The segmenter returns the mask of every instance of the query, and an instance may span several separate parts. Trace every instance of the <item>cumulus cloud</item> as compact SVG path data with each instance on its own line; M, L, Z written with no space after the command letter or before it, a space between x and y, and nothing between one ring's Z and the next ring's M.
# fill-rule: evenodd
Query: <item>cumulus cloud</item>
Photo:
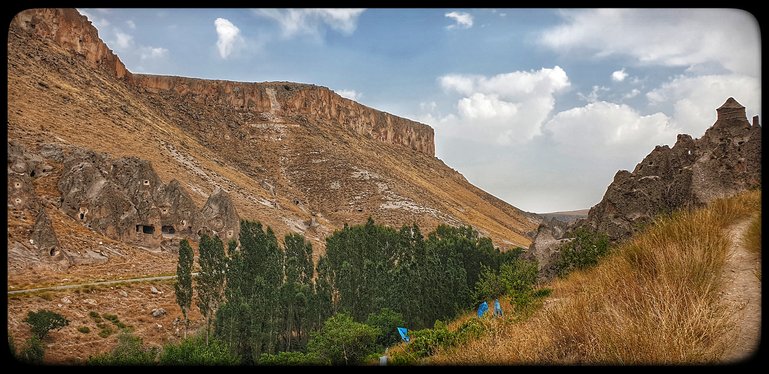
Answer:
M683 132L690 134L695 137L701 136L716 120L716 108L720 107L728 97L733 97L744 106L749 117L755 114L761 114L761 83L759 79L751 76L736 74L728 74L726 75L710 75L693 77L679 76L667 82L646 94L651 107L663 110L672 110L675 125Z
M285 37L291 37L303 34L319 37L322 32L324 26L328 27L344 34L349 35L353 33L357 27L357 21L359 17L366 9L290 9L284 10L270 9L253 10L256 15L274 20L279 24Z
M217 18L214 22L218 38L216 43L220 57L223 59L227 59L234 51L237 45L243 41L240 35L240 29L227 19L223 18Z
M470 13L453 11L445 14L445 17L452 19L455 23L451 25L447 26L448 29L459 28L467 29L473 26L473 17Z
M335 90L335 92L341 96L349 99L355 101L359 101L362 96L362 94L354 90L349 90L345 89L343 90Z
M124 33L120 31L116 31L115 34L115 44L117 49L128 49L133 43L133 38L131 35Z
M589 155L593 158L598 159L600 155L606 156L610 155L622 157L627 160L636 162L657 145L666 143L675 138L676 130L669 125L670 118L664 114L659 112L651 115L641 115L634 109L626 105L599 101L557 113L545 126L546 130L557 144L579 154Z
M570 83L567 74L557 65L553 69L545 68L535 71L519 71L492 76L451 74L440 77L439 82L444 91L461 95L456 104L457 114L438 122L450 124L446 129L458 137L469 137L481 142L503 144L522 143L530 140L541 133L541 126L553 109L555 102L554 95L568 87Z
M624 67L623 69L616 71L614 71L611 75L612 80L617 82L621 82L625 80L625 79L628 75L625 71Z
M141 47L140 50L140 56L141 60L146 60L153 59L164 58L168 55L168 51L166 48L158 47Z
M583 92L578 92L577 95L580 99L589 103L599 101L599 97L602 92L607 92L611 90L608 87L595 85L591 87L591 91L587 94L581 93Z
M733 9L597 9L593 10L569 10L560 12L566 23L544 31L540 39L541 43L556 50L568 50L572 49L593 50L598 58L613 55L628 55L637 59L639 63L669 66L687 66L715 63L732 72L758 76L761 67L760 52L760 33L756 19L745 11ZM743 37L734 38L735 34Z

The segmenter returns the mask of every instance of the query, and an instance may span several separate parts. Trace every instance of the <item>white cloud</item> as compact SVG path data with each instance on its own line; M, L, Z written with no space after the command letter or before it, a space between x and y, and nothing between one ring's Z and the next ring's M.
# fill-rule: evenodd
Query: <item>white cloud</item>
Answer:
M346 90L334 90L335 92L341 96L349 99L355 101L359 101L362 96L362 94L354 90L350 90L344 89Z
M622 158L630 162L637 162L656 145L663 144L675 139L676 131L669 125L670 119L662 113L657 113L645 116L641 115L634 109L624 104L617 104L601 101L560 112L547 122L545 128L555 142L569 150L587 156L591 159L598 159L609 156Z
M445 14L445 17L453 19L455 23L451 25L447 26L448 29L459 28L467 29L473 26L473 17L470 13L453 11Z
M595 85L591 87L591 92L587 94L581 93L583 92L578 92L577 95L580 99L585 101L589 103L593 103L594 102L599 101L599 95L601 95L601 92L607 92L611 90L608 87Z
M617 82L621 82L625 80L625 79L628 75L625 71L624 67L623 69L616 71L614 71L611 75L612 80Z
M438 82L447 93L457 93L462 96L456 103L457 114L444 117L438 121L444 129L454 137L467 137L483 143L508 144L525 142L540 134L542 124L550 114L555 104L554 95L568 87L570 83L567 75L559 66L552 68L545 68L535 71L519 71L487 77L478 75L465 75L453 74L440 77Z
M696 137L701 136L716 120L716 108L720 107L728 97L733 97L746 108L746 114L750 117L755 114L761 114L761 83L759 79L750 76L734 74L726 75L710 75L694 77L680 76L647 93L646 96L651 106L662 109L667 110L672 106L672 111L675 124L681 131Z
M734 9L599 9L595 10L570 10L560 12L566 23L544 31L539 42L556 50L582 49L595 51L595 56L602 57L613 55L629 55L637 59L638 63L669 66L687 66L716 63L732 72L758 76L761 68L760 51L760 34L757 20L748 12Z
M640 94L640 90L635 88L628 93L623 96L626 100L627 99L633 98Z
M118 50L125 50L131 47L133 43L133 37L130 35L117 30L115 32L115 45Z
M304 34L319 37L322 31L324 25L342 33L348 35L353 33L357 26L358 17L363 13L365 9L289 9L285 10L271 9L259 9L254 11L254 14L275 20L280 26L285 37L292 37L296 35Z
M135 29L136 27L135 22L131 20L127 20L126 22L125 20L126 25L131 29Z
M142 47L140 50L140 59L143 60L153 59L164 58L168 56L168 51L166 48L158 47Z
M106 19L95 15L93 12L82 9L76 9L79 13L87 17L97 29L103 29L109 26L110 22Z
M236 46L243 41L240 35L240 29L227 19L221 18L217 18L214 23L218 37L216 45L218 49L219 54L222 59L227 59L234 51Z

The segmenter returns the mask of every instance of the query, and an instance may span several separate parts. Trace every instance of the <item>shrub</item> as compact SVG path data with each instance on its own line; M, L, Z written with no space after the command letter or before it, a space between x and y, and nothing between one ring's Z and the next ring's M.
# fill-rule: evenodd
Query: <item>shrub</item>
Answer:
M308 344L308 351L325 361L329 361L334 365L348 365L361 363L365 357L376 350L376 340L379 334L377 329L368 325L353 321L352 317L345 313L339 313L326 320L321 330L313 333Z
M262 354L259 358L258 363L259 365L280 366L294 366L317 365L329 365L331 361L323 360L314 353L292 352L280 352L276 354Z
M111 352L90 357L87 362L90 365L124 366L131 365L150 365L155 363L155 359L157 355L157 349L153 348L147 349L143 347L143 343L141 338L125 333L118 335L118 344Z
M30 311L24 321L28 323L31 327L33 334L42 340L47 335L50 330L55 330L63 328L69 324L69 320L57 313L47 310L40 310L36 312Z
M433 329L425 329L409 332L410 342L407 346L407 351L419 357L425 357L434 354L440 348L445 348L453 346L456 341L455 335L449 331L446 325L440 321L436 321L435 325Z
M119 322L119 318L116 315L112 314L108 314L106 313L102 315L103 318L110 321L114 324L116 324Z
M106 327L102 328L98 335L103 338L107 338L109 336L114 332L109 326L104 326Z
M405 321L403 317L400 313L395 312L388 308L382 308L379 313L370 313L367 319L366 324L375 328L380 332L376 343L383 347L387 347L397 343L400 341L400 336L396 327L405 325Z
M214 365L236 365L240 363L240 358L232 354L226 345L221 341L215 338L211 338L206 346L205 336L199 335L184 339L175 344L169 344L165 345L159 359L160 365L199 365L203 366Z
M487 327L481 319L475 318L470 318L463 322L457 329L454 333L455 344L463 344L473 339L476 339L480 337L487 331Z
M598 260L609 252L608 236L602 233L592 232L586 228L579 228L573 234L574 238L570 241L562 245L559 258L556 262L555 267L557 272L560 277L564 277L573 270L584 269L594 266L598 263Z
M90 328L86 326L79 326L77 330L82 333L85 334L90 333Z
M28 339L24 348L20 353L19 356L21 360L29 363L38 364L42 363L44 356L45 348L40 339L36 336L32 336L32 337Z

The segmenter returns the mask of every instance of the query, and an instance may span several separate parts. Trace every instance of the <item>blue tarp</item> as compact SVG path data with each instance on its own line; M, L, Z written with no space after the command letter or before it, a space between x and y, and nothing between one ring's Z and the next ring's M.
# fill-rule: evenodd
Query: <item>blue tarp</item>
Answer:
M407 343L411 340L410 339L408 335L408 331L406 328L402 327L397 327L397 329L403 341Z
M478 310L478 316L479 318L483 316L483 315L488 309L488 303L484 301L479 307Z
M494 316L500 316L500 318L503 314L501 307L501 306L498 299L495 299L494 306Z

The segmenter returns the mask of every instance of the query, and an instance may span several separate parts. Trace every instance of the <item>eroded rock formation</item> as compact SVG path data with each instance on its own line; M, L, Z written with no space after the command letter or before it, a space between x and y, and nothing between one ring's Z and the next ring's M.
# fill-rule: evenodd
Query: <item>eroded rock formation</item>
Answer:
M239 218L228 196L222 190L214 194L201 212L175 179L164 185L148 161L133 157L109 159L106 155L90 151L77 150L64 162L64 170L58 184L62 197L61 208L66 214L92 229L102 233L113 239L153 247L168 243L175 243L182 238L197 240L198 232L203 229L210 229L224 240L237 239Z
M638 164L632 172L624 170L618 171L601 201L590 210L587 218L574 223L560 236L552 235L562 230L554 228L551 222L543 222L529 250L529 256L549 264L557 254L558 240L569 235L575 228L585 227L608 235L611 241L616 242L627 238L651 221L656 215L668 213L680 208L701 206L717 198L730 196L745 190L761 187L761 127L756 116L752 124L747 120L745 108L731 97L717 110L717 120L699 140L684 134L678 135L675 146L658 146Z

